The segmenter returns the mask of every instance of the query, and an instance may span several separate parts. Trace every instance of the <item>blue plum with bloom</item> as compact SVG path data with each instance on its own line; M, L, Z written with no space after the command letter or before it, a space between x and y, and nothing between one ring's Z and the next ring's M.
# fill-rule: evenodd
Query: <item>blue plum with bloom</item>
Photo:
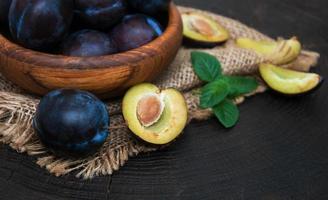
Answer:
M79 18L82 23L89 25L89 27L103 30L107 29L111 27L120 21L128 11L126 0L75 0L75 11L77 18Z
M79 90L65 89L59 89L51 92L44 96L38 105L36 114L33 123L34 128L40 139L44 144L57 154L71 155L76 156L88 155L95 152L98 148L102 146L109 134L109 117L106 105L93 95L88 92Z
M81 30L74 33L69 36L63 43L63 54L69 56L75 56L84 57L99 56L111 54L113 54L117 52L117 48L115 44L110 38L107 34L98 31L85 29L86 30Z
M8 22L8 16L9 10L12 0L0 0L0 24L7 24Z
M171 0L128 0L128 2L130 6L134 10L151 16L158 15L164 13L165 13L168 11Z
M9 12L9 26L13 39L24 47L36 50L47 50L54 47L57 44L64 38L70 27L72 22L74 4L73 0L13 0Z
M155 19L145 15L141 14L135 14L131 15L128 15L124 17L120 24L119 24L112 29L109 34L112 39L116 44L120 52L122 52L137 48L150 42L155 39L163 33L163 30L160 24Z

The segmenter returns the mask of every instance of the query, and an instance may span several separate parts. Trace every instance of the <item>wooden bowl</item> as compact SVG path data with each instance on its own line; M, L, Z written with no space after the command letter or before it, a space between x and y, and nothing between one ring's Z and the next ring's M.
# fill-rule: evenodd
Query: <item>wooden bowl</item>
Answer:
M0 72L8 79L29 92L39 95L43 95L54 89L63 88L70 88L86 90L91 92L102 98L106 98L116 96L121 94L128 88L138 83L152 81L173 61L181 44L182 38L182 21L179 12L174 4L172 3L169 10L169 16L168 25L164 33L159 37L153 41L141 47L122 53L111 55L95 57L71 57L60 55L56 55L39 52L24 48L10 41L0 34Z

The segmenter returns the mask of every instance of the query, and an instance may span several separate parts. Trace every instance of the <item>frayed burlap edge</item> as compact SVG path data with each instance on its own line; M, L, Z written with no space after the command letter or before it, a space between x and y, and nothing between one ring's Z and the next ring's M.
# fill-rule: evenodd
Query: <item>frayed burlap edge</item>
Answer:
M3 78L0 73L0 142L6 143L19 152L25 152L29 155L37 157L37 162L41 167L45 167L50 173L60 176L75 171L77 177L82 177L86 179L92 178L95 176L111 174L125 164L129 157L135 156L141 153L153 151L162 148L147 145L136 141L126 126L120 112L121 112L120 101L108 102L108 108L111 114L111 122L110 130L111 134L104 145L98 153L87 158L77 160L57 157L51 154L41 143L33 131L32 124L32 120L39 100L26 94L17 87ZM237 48L234 44L233 40L238 37L246 37L256 39L263 39L270 40L272 39L234 20L207 12L189 8L179 7L182 12L189 11L204 12L219 22L230 31L232 39L223 46L212 49L193 49L181 48L176 58L169 68L161 76L155 83L162 88L174 87L183 92L187 102L189 111L189 121L194 120L205 120L212 116L211 109L203 110L199 109L199 100L196 88L202 84L201 82L193 72L190 62L190 52L196 50L205 51L215 56L221 61L224 73L230 75L256 75L258 68L258 64L267 61L251 51ZM303 51L296 61L283 67L291 68L303 71L308 71L310 67L316 65L320 54L313 52ZM234 103L239 104L243 102L247 96L266 91L266 86L262 83L254 93L236 99Z

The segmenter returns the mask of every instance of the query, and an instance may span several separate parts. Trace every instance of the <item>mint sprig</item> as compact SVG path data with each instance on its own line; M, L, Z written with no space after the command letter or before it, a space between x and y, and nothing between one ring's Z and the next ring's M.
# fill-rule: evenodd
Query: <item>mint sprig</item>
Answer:
M207 53L194 51L195 52L191 52L191 60L193 67L194 65L194 70L200 80L207 82L210 82L215 80L215 79L221 75L221 65L219 61L213 56Z
M226 99L222 101L222 102L215 106L212 109L215 115L219 120L225 128L230 128L234 126L237 122L239 119L239 112L238 108L231 100L227 99Z
M218 119L224 127L229 128L235 126L239 119L239 111L237 106L233 103L233 99L239 96L253 92L258 86L258 83L255 78L251 77L235 76L227 76L222 74L221 64L217 58L207 53L197 51L191 52L191 59L193 68L199 79L208 83L201 89L200 100L200 107L205 109L206 108L211 108Z
M231 76L224 76L226 77L222 77L229 86L230 90L229 95L230 98L235 98L245 94L247 94L253 91L258 87L258 83L255 78L249 77Z
M203 108L210 108L220 103L221 102L228 96L229 92L229 88L227 83L222 79L221 79L209 83L203 87L201 91L200 102L200 106Z

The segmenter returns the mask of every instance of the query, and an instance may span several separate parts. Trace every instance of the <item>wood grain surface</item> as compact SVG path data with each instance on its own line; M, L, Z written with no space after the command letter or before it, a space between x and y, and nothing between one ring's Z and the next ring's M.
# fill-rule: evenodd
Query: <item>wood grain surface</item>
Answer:
M215 119L203 122L194 122L187 127L183 136L175 143L166 149L153 153L141 155L128 161L127 165L110 177L101 177L88 181L82 181L70 176L55 178L34 164L34 158L15 153L6 146L0 146L0 200L67 200L71 199L96 200L176 200L258 200L328 200L328 194L328 109L328 89L326 81L319 90L312 94L298 98L286 98L270 92L253 97L240 106L241 118L237 126L229 130L224 129ZM299 0L280 1L276 0L249 0L245 1L235 0L177 0L176 3L210 10L237 19L258 29L274 37L297 35L304 44L305 48L317 51L322 54L319 65L314 71L328 78L328 11L328 0L313 0L309 1Z
M182 39L182 24L180 15L175 5L171 4L168 25L163 35L148 44L133 50L113 55L94 57L70 57L59 55L54 55L33 51L19 46L10 41L0 34L0 70L4 76L28 91L39 95L43 95L52 90L60 88L74 88L87 90L103 98L116 96L135 84L153 80L158 76L160 72L168 66L173 60L180 46Z

